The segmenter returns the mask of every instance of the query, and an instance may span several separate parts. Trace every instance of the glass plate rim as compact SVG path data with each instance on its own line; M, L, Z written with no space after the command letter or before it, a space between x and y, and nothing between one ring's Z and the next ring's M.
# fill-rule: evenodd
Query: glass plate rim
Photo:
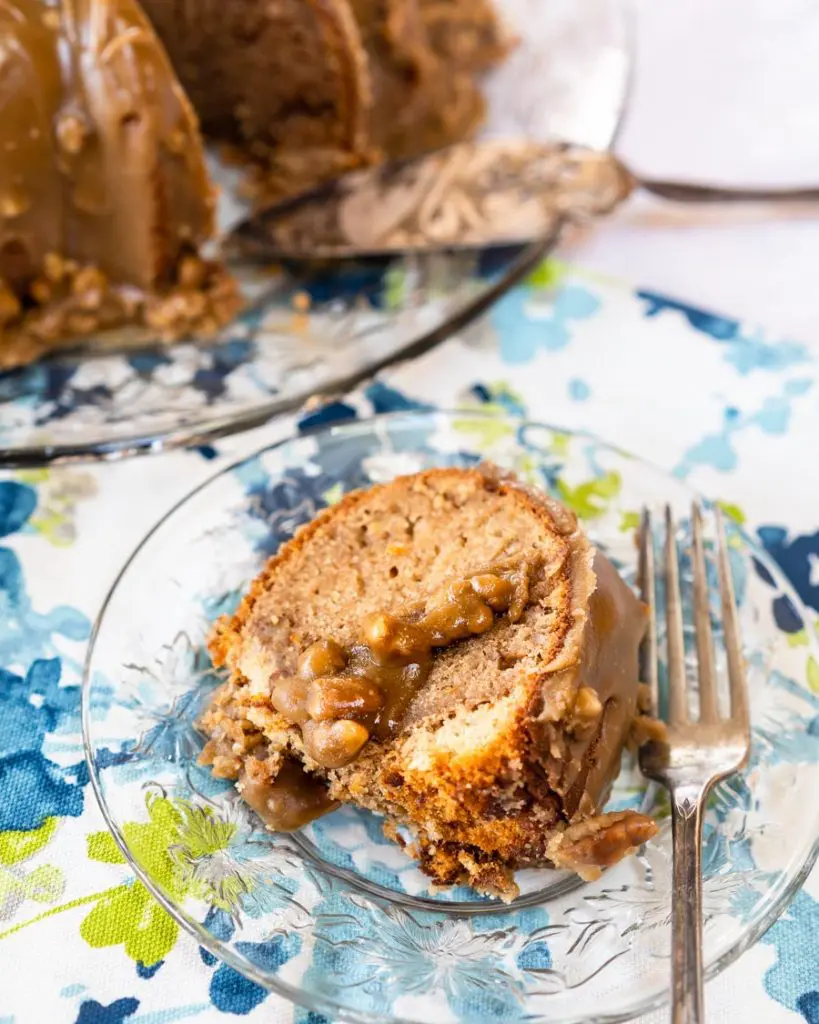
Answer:
M107 827L137 877L170 916L211 953L250 980L304 1008L350 1024L418 1024L418 1020L348 1009L296 986L269 977L226 947L198 922L174 903L133 857L125 839L106 802L95 761L90 718L91 670L95 646L108 606L128 570L165 523L204 490L223 477L267 454L310 438L363 432L382 423L419 420L450 420L456 417L511 423L517 428L539 428L593 441L656 474L668 477L668 472L650 460L640 457L592 432L572 429L529 417L510 415L500 417L484 410L442 408L431 410L402 410L339 423L321 425L263 446L229 463L190 490L158 519L140 540L116 574L95 617L84 660L81 687L81 718L83 746L91 787ZM706 981L715 977L753 946L784 913L819 859L819 829L800 867L786 883L763 915L740 936L730 948L705 968ZM744 529L735 527L749 553L762 564L802 617L807 618L807 609L783 571ZM669 989L624 1012L602 1013L583 1018L585 1024L620 1024L668 1005L671 993ZM684 481L674 481L694 498L711 505L711 500ZM808 648L819 660L819 642L808 629ZM532 1024L548 1024L549 1017L531 1017Z
M186 425L155 433L139 433L111 441L102 440L72 444L49 444L10 448L0 447L0 469L29 469L76 463L113 462L137 456L160 454L164 452L203 445L222 438L254 429L280 415L297 410L316 393L310 388L286 398L278 398L212 419L204 418ZM402 348L354 372L323 383L321 397L343 393L394 364L419 357L442 343L485 313L518 284L557 246L569 219L562 215L546 237L525 247L500 280L433 329L412 340Z

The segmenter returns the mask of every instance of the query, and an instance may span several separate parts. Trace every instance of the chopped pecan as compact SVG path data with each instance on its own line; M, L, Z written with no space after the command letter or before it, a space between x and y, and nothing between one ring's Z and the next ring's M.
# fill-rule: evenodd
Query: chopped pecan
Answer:
M602 868L609 867L616 863L653 837L658 831L656 824L646 816L634 811L605 813L570 826L551 841L548 850L549 857L556 867L572 870L588 881L598 879Z

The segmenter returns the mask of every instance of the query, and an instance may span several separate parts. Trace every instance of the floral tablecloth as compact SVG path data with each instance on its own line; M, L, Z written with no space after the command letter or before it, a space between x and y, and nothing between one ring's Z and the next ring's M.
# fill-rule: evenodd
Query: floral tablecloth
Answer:
M202 1024L238 1016L257 1021L320 1024L325 1019L285 1003L218 962L164 913L105 839L103 820L89 787L80 734L80 681L83 656L95 616L118 569L153 523L193 487L235 458L316 422L426 404L444 407L474 405L529 414L553 424L591 431L668 469L724 503L781 565L815 618L780 624L796 648L804 647L809 681L817 696L816 747L806 760L819 765L819 666L809 653L807 635L819 621L819 348L767 335L734 320L713 316L679 302L548 263L524 286L507 295L485 321L415 362L395 368L351 397L209 447L117 464L0 473L0 1023L161 1024L191 1019ZM819 1022L819 871L814 871L781 920L757 944L708 986L708 1021ZM642 1024L667 1019L659 1012Z

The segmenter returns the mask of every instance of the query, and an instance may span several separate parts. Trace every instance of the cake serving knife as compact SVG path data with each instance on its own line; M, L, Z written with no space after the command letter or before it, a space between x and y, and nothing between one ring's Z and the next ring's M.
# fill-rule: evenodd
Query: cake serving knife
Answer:
M415 158L356 171L255 212L235 226L222 243L227 256L267 260L331 260L396 256L445 250L481 249L531 244L552 233L557 226L567 222L583 223L609 213L638 188L675 203L801 203L819 201L819 188L732 188L643 178L630 171L615 155L565 143L540 143L524 140L486 140L461 143Z

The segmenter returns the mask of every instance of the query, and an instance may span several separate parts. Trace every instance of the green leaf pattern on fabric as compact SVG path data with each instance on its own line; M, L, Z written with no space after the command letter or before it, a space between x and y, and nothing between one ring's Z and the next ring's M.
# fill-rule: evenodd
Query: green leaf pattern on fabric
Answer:
M27 873L18 868L14 870L0 867L0 917L8 916L2 912L6 906L14 909L26 899L38 903L52 904L61 897L65 883L64 875L61 869L52 865L42 865Z
M81 923L80 934L89 945L96 948L122 944L127 955L133 960L150 966L162 960L175 945L179 929L177 924L156 901L141 882L135 881L123 885L99 900L93 909Z
M343 487L341 483L336 483L326 491L323 493L322 498L328 506L333 505L339 502L343 496L344 492Z
M619 530L624 533L627 533L638 529L640 525L640 513L635 511L625 511L621 513L621 520L619 526Z
M100 832L87 836L87 851L89 859L104 863L117 864L125 864L126 860L122 852L111 834L107 832Z
M722 501L716 502L727 517L741 527L746 521L746 516L744 512L738 505Z
M479 437L482 446L489 447L506 437L511 437L514 433L514 426L507 421L508 411L504 406L493 402L489 402L479 405L480 416L469 416L470 410L464 409L464 416L455 420L453 424L455 430Z
M810 656L808 660L807 669L807 679L810 689L815 693L819 693L819 663L814 656Z
M537 266L526 279L526 284L532 289L537 291L544 290L555 290L559 287L566 275L568 268L566 264L554 259L547 259Z
M490 447L505 438L514 436L515 428L508 420L509 415L526 416L526 408L521 396L504 381L499 381L485 386L490 399L478 401L470 393L458 408L465 414L453 422L454 430L479 437L481 447ZM468 415L474 411L480 415Z
M582 483L574 487L562 480L558 480L557 487L560 499L582 520L593 520L605 514L608 502L619 494L622 484L620 474L611 470L596 479Z
M793 648L805 646L809 646L809 639L807 630L803 629L798 632L791 634L786 634L786 641L789 647Z
M31 857L49 843L57 831L58 818L46 818L42 825L36 830L27 832L13 831L0 832L0 864L8 866L19 863Z
M225 910L233 910L253 883L231 864L223 871L218 870L219 856L227 850L237 827L217 817L210 809L150 793L146 796L147 822L129 822L123 827L124 837L130 851L145 873L177 904L189 897L202 898ZM164 958L176 943L180 928L139 880L130 880L103 895L81 924L80 935L94 948L122 945L128 957L147 966L155 964ZM105 831L87 836L87 851L90 859L107 864L125 864L125 858L111 835Z
M14 917L19 907L27 900L43 904L52 904L59 900L64 890L65 880L63 870L53 865L45 864L28 871L23 866L24 862L36 855L49 843L56 833L58 825L58 818L47 818L38 829L31 831L11 831L0 832L0 920L8 920Z
M17 479L38 489L38 506L28 521L28 527L41 535L55 547L69 547L76 541L76 522L79 503L95 495L97 487L94 477L86 471L41 469L22 471L17 475Z

